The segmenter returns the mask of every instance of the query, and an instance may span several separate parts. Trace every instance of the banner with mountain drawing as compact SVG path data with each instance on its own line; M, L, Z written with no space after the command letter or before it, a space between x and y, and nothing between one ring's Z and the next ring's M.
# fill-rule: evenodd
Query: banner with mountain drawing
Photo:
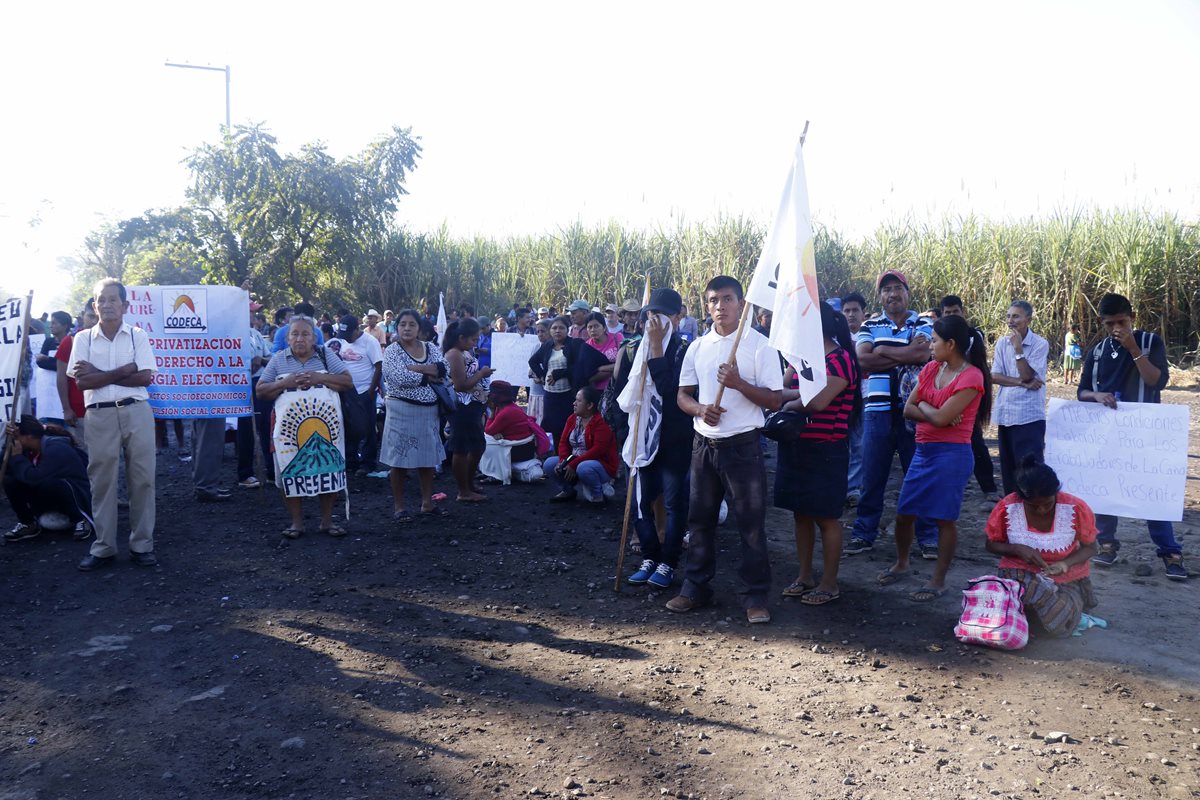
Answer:
M303 497L344 491L346 487L344 448L344 433L339 395L326 387L286 390L276 398L274 409L273 436L277 482L287 497Z

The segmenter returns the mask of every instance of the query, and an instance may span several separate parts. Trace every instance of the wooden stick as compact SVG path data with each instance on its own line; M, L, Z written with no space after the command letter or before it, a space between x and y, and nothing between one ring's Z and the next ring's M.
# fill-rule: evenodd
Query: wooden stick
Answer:
M20 395L21 381L27 356L32 294L32 290L26 297L23 319L22 338L16 378L13 394L12 411L7 422L12 422L12 415L19 415L20 407ZM2 460L0 464L0 482L1 484L6 473L11 451L11 443L6 435L4 439L4 450Z
M728 359L725 365L733 365L736 361L736 354L747 323L752 305L749 301L743 298L744 307L740 319L738 328L730 354ZM719 408L725 388L724 384L720 384L712 406Z

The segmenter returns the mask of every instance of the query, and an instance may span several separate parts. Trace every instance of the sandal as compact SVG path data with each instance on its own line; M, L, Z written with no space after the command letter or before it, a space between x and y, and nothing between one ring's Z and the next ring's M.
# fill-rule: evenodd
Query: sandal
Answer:
M889 569L878 574L876 579L878 584L885 587L892 585L907 577L909 572L897 573Z
M420 512L423 517L438 517L449 516L449 512L445 509L441 507L436 506L429 510L423 510Z
M412 523L415 519L415 517L406 511L398 511L393 513L392 517L395 522L403 524Z
M298 539L304 532L303 528L298 528L294 526L290 526L282 531L281 534L284 538L291 539Z
M818 589L814 589L804 593L800 598L801 603L816 606L823 605L833 601L840 597L840 592L833 593Z
M334 524L327 528L321 529L320 532L336 538L345 536L347 532L343 527Z
M803 582L798 578L781 591L781 595L787 597L801 597L806 593L815 589L817 584Z
M937 588L926 586L913 592L908 595L909 599L915 602L929 602L943 596L946 592L946 588Z

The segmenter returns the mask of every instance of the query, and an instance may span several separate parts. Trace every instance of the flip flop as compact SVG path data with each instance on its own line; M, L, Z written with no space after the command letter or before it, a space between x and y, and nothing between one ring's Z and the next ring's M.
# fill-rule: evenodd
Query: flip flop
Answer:
M437 517L448 516L449 512L445 509L441 507L436 506L429 510L423 510L419 513L424 517Z
M281 531L281 536L288 539L297 539L304 533L303 529L290 526Z
M393 513L392 517L395 522L403 524L414 522L415 517L406 511L399 511Z
M840 592L833 593L818 589L814 589L805 593L799 598L802 604L817 606L826 604L840 598Z
M880 586L889 586L894 584L907 577L909 572L897 573L889 569L879 573L876 580Z
M797 579L790 584L786 588L782 590L781 595L788 597L802 597L805 593L816 589L816 584L805 583Z
M926 586L913 592L908 595L909 599L914 602L930 602L935 599L942 597L946 593L946 588L937 588Z
M340 526L335 524L330 526L329 528L321 529L320 532L335 538L345 536L347 532L345 529Z

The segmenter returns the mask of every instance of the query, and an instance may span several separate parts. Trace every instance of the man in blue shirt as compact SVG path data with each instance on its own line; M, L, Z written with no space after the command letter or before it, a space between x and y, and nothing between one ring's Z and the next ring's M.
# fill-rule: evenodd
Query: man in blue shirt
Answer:
M279 352L288 348L287 334L290 327L290 323L280 325L275 335L272 346L272 354ZM293 315L315 318L315 307L308 303L303 302L296 304ZM324 338L319 328L314 325L317 345L324 345Z
M867 374L863 424L863 488L851 537L843 551L849 556L871 550L878 535L885 488L891 471L894 455L899 454L903 470L907 470L915 451L915 433L909 430L903 417L903 407L920 368L929 360L933 324L908 308L910 294L905 275L891 269L880 276L877 286L882 312L863 324L855 338L860 368ZM917 541L922 557L935 561L938 553L937 526L929 519L917 518ZM900 578L889 570L879 576L880 583L887 585Z

